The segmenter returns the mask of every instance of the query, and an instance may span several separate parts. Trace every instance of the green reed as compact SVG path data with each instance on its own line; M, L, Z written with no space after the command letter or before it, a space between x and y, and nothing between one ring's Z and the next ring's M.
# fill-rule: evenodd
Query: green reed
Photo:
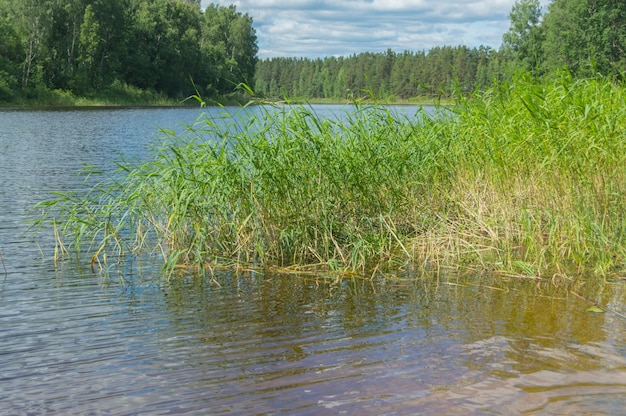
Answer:
M154 157L146 163L123 162L118 172L96 186L85 197L65 193L44 204L47 219L58 219L58 246L79 248L88 241L95 262L103 262L105 253L120 255L129 250L136 252L148 249L161 251L169 268L179 263L203 268L226 263L271 266L317 265L335 269L364 270L381 266L400 257L405 262L411 255L402 242L416 233L411 217L415 207L410 201L429 190L427 176L437 171L437 160L431 156L436 151L437 129L419 128L420 124L377 107L358 106L345 120L318 117L311 108L303 107L284 109L269 107L259 114L242 110L244 121L225 124L213 119L202 119L188 129L184 137L168 136L153 153ZM433 122L424 116L424 126Z
M442 110L431 116L406 117L375 105L357 105L345 119L322 118L309 107L265 107L255 113L242 108L243 120L226 123L206 118L198 121L183 136L170 134L156 146L148 162L121 162L118 170L84 195L62 194L42 205L45 210L42 220L53 220L60 252L88 244L93 263L104 262L107 255L154 250L162 254L169 271L181 264L206 270L219 265L257 267L319 268L370 273L409 266L478 268L516 275L566 278L591 272L603 276L619 271L623 263L626 223L623 206L626 189L624 170L626 118L623 107L625 90L607 80L573 80L566 76L540 83L522 78L465 99L460 97L452 115Z
M458 151L458 182L449 196L457 208L449 212L463 227L473 230L472 246L487 248L491 255L481 254L481 259L488 258L506 270L533 275L566 277L589 272L605 275L620 271L624 261L625 212L626 179L623 168L626 155L626 111L624 107L624 88L605 80L573 80L566 74L555 79L539 83L522 78L462 102L458 107L457 138L463 143Z

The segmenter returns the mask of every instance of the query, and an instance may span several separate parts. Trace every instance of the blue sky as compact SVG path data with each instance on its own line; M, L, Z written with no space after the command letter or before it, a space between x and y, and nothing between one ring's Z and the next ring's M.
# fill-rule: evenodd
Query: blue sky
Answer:
M203 0L203 5L210 3L226 6L234 4L239 12L247 13L252 17L258 40L259 58L277 57L318 57L348 55L364 52L382 52L389 48L397 52L429 50L433 47L465 45L471 47L483 45L499 49L502 36L509 28L509 14L515 0L297 0Z

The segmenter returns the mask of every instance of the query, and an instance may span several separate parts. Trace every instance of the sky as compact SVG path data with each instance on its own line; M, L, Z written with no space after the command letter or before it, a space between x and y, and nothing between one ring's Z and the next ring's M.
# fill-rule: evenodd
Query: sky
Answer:
M437 46L455 46L464 45L470 47L488 46L497 49L501 46L502 36L510 27L509 14L516 0L276 0L203 0L203 6L212 3L224 6L235 5L238 12L246 13L252 17L259 48L258 57L262 59L273 57L304 57L311 58L331 56L347 56L364 52L383 52L390 48L396 52L429 50Z

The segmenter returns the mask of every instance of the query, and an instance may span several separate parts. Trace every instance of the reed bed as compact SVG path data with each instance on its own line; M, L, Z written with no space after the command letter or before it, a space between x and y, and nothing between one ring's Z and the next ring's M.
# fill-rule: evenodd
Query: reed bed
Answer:
M356 105L347 118L320 118L311 107L268 107L227 124L202 118L182 136L168 135L154 150L152 159L146 162L122 161L117 172L80 195L64 193L42 204L42 221L52 221L57 238L59 254L83 248L89 250L93 264L105 263L107 256L156 251L163 255L165 268L171 272L179 266L205 271L220 266L347 271L370 275L405 268L453 267L529 277L567 278L592 275L604 277L622 272L626 231L624 159L626 155L626 123L624 87L602 79L574 80L565 75L542 83L523 78L459 100L452 109L408 118L376 105Z

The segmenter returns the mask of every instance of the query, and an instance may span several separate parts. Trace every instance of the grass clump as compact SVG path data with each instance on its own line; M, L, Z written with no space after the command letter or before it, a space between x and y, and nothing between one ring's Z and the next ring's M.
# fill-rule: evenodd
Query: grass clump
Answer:
M215 264L245 264L267 267L319 266L332 269L366 271L398 259L398 247L415 233L413 200L421 194L428 194L428 183L423 179L437 170L437 130L432 120L423 116L421 128L407 118L375 106L359 106L343 120L318 117L310 107L245 107L230 123L204 118L189 128L185 137L167 136L154 152L154 158L145 163L123 162L115 175L96 186L85 196L66 193L44 204L47 219L58 218L59 247L79 247L88 241L96 262L112 251L116 254L155 248L163 254L169 267L178 264L194 265L202 269ZM405 246L399 254L405 262L411 255Z
M219 264L264 267L310 267L371 273L410 265L482 268L511 274L570 277L591 272L603 276L618 272L623 264L626 222L623 205L626 188L624 169L626 120L623 88L606 80L574 80L565 76L540 83L523 78L459 101L452 114L445 112L408 117L380 107L358 105L344 118L322 118L307 106L243 108L230 124L208 119L199 120L183 137L167 136L147 162L123 162L115 175L96 186L86 195L61 194L54 200L41 204L47 209L43 217L54 221L60 248L78 247L88 241L95 262L103 260L105 253L156 249L163 254L166 266L192 265L204 270Z
M571 276L592 273L603 276L620 272L624 262L626 175L623 167L626 154L626 117L624 87L603 79L573 79L566 73L557 78L539 83L529 78L522 78L466 100L457 109L458 119L448 126L456 129L458 162L457 178L448 194L454 208L445 214L454 226L443 233L451 235L469 234L472 248L485 247L490 255L482 254L480 260L487 260L508 271L537 276Z

